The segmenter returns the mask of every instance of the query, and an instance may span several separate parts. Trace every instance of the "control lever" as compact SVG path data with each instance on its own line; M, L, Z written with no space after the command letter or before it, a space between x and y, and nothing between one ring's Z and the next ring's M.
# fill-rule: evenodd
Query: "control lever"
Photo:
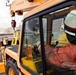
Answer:
M39 54L38 47L37 45L34 45L33 49L34 53Z

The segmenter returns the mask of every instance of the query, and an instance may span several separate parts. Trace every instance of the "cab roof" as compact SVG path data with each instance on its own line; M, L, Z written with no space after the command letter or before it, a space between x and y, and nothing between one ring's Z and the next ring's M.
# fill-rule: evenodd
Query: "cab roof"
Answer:
M62 2L66 0L61 1L63 0L49 0L44 3L38 6L30 11L24 15L23 20L28 17L33 15L41 11L50 7L54 5Z

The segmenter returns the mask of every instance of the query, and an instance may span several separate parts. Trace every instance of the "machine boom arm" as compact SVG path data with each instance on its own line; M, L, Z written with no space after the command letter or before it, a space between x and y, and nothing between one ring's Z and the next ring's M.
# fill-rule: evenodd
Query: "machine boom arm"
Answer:
M46 1L48 0L14 0L12 4L10 5L10 9L11 15L16 12L18 13L23 12L21 13L28 11L32 9L45 2Z

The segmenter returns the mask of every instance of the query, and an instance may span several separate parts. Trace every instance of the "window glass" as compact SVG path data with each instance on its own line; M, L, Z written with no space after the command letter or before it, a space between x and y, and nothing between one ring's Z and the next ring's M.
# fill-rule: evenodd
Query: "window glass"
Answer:
M34 72L39 74L43 74L42 60L42 57L38 50L38 48L40 45L40 29L39 22L39 18L34 18L30 20L25 22L25 26L24 35L23 41L22 52L21 57L22 55L21 60L22 64L30 70ZM39 45L37 45L38 42Z
M43 15L42 20L43 25L43 29L44 43L45 53L47 66L47 70L46 71L47 75L51 75L52 73L57 72L57 75L61 75L59 73L62 69L60 71L60 68L56 66L60 65L57 63L61 61L58 61L57 57L59 56L57 55L56 55L54 51L53 52L53 48L55 50L54 48L62 47L66 45L70 44L67 39L66 36L64 28L64 26L65 22L64 24L65 18L68 14L70 12L75 9L72 8L74 8L72 5L71 7L67 7L53 12L51 12L45 15ZM45 42L45 38L47 41L48 42ZM44 21L45 18L46 21ZM64 70L66 71L65 68ZM45 35L46 33L46 37Z
M60 34L64 33L64 26L63 22L64 18L61 18L53 20L53 21L52 25L53 23L52 30L52 37L51 44L55 44L56 41L58 41L58 39L60 35Z
M44 31L43 36L44 34L44 42L47 43L47 19L46 18L42 18L43 27Z

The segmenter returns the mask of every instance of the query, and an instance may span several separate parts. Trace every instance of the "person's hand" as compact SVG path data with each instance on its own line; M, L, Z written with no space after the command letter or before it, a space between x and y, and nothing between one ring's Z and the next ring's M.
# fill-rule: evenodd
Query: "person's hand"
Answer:
M64 62L61 64L63 68L67 68L71 70L76 70L76 64L71 62Z

